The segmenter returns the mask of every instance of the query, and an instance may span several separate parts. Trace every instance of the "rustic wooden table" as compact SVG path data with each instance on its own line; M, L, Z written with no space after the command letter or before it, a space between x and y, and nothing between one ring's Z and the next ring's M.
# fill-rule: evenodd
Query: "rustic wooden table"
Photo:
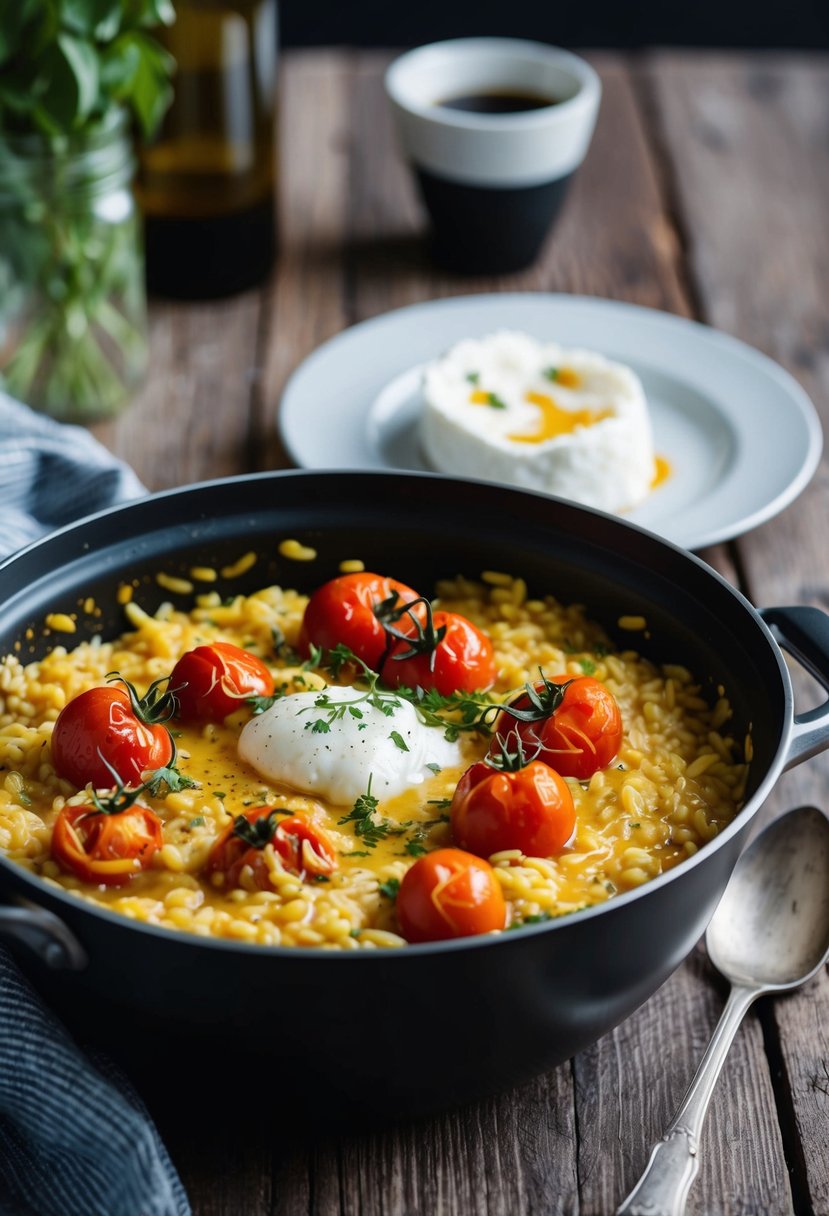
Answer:
M286 464L275 427L285 378L311 350L349 324L411 302L448 295L507 290L571 292L622 299L703 320L743 339L783 363L801 381L829 425L829 58L775 53L592 55L605 87L596 138L540 263L522 275L486 280L443 276L427 260L422 213L394 148L382 90L383 54L313 51L284 56L280 150L281 255L273 278L262 288L216 304L153 303L151 376L140 397L119 421L96 431L153 489ZM699 949L638 1013L580 1056L522 1089L429 1122L338 1136L245 1121L240 1108L199 1120L154 1108L198 1216L450 1213L607 1215L631 1186L686 1086L720 1011L724 992ZM696 1215L829 1213L829 979L826 974L797 996L758 1006L741 1030L715 1094L702 1145L702 1168L687 1209ZM825 462L805 494L776 520L703 556L757 604L829 603L829 481ZM807 802L829 809L829 756L784 775L764 815Z

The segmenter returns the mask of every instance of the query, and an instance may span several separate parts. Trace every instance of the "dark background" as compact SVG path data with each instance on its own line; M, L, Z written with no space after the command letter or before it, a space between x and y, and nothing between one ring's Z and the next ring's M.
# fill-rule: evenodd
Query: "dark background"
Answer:
M533 38L569 47L711 46L815 49L829 47L829 0L757 0L753 5L740 0L593 0L566 4L556 0L382 0L281 0L279 17L284 45L340 45L400 47L446 38L475 35L503 35Z

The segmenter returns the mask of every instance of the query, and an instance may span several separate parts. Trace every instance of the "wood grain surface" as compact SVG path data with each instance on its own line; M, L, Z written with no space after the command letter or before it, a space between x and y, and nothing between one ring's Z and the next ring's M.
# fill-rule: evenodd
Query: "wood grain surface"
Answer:
M152 370L140 397L121 419L96 431L153 489L287 463L276 429L279 396L289 374L317 345L349 324L413 302L442 296L504 290L573 292L625 300L704 320L757 346L795 373L829 425L829 58L768 53L592 55L605 87L597 133L556 231L532 270L496 279L450 277L431 265L424 217L394 145L381 80L389 56L378 53L306 51L283 58L279 156L281 252L274 275L264 287L225 301L195 305L152 303ZM381 1131L332 1135L285 1118L205 1120L199 1130L161 1106L154 1110L198 1216L402 1216L409 1213L607 1216L634 1182L688 1083L722 1007L725 992L700 947L640 1012L570 1063L509 1094L417 1124L390 1125ZM825 974L811 988L751 1013L737 1039L712 1102L701 1149L702 1168L688 1203L689 1216L828 1216L829 1207L829 981ZM829 480L825 461L807 492L775 521L702 555L758 604L815 603L829 608ZM765 815L808 801L829 808L829 759L823 756L782 777ZM824 696L798 680L798 708Z

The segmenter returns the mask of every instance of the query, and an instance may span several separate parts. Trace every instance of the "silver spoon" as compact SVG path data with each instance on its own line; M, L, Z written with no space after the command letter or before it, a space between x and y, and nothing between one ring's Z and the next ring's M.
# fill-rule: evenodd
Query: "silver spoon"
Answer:
M645 1173L617 1210L616 1216L682 1216L690 1187L699 1169L698 1145L707 1108L730 1045L750 1005L760 996L787 992L814 977L829 956L829 819L814 807L803 807L787 813L768 826L742 854L708 928L705 940L710 960L732 985L729 998L696 1074L662 1139L654 1147Z

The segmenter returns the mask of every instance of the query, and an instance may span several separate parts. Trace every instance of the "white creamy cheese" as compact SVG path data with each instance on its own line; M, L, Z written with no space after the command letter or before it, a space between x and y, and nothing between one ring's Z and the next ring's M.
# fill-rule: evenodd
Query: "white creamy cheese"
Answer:
M287 784L299 791L319 795L336 805L350 805L366 790L371 776L371 793L378 798L392 797L430 777L429 764L445 768L461 765L459 744L445 740L442 728L424 726L411 703L395 698L394 713L388 716L364 699L364 694L351 687L331 687L324 691L331 704L351 706L341 714L334 714L327 731L314 731L313 723L332 717L331 708L318 707L319 689L282 697L260 715L254 717L243 727L238 744L238 754L264 777Z
M424 374L424 407L420 421L420 440L428 461L437 470L546 492L583 504L618 513L641 502L651 489L656 471L650 421L642 385L631 369L590 351L542 343L520 332L502 331L483 338L463 340L427 367Z

